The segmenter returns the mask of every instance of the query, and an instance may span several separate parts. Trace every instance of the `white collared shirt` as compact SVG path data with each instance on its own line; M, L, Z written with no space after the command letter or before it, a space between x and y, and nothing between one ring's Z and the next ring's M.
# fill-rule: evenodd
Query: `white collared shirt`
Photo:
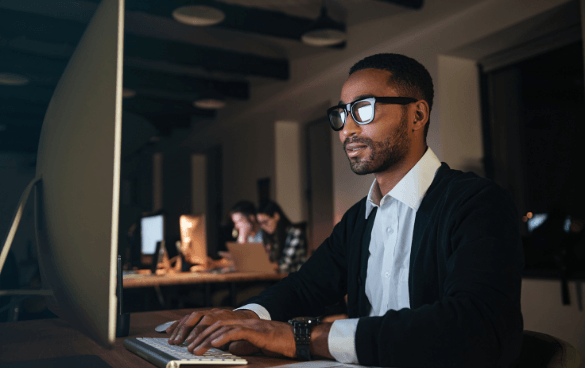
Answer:
M437 157L429 148L418 162L400 181L390 192L382 196L376 179L372 184L366 202L366 220L375 206L378 208L372 231L369 249L370 253L367 270L366 295L371 305L370 316L383 316L389 309L397 310L410 307L408 280L410 265L410 254L416 213L441 164ZM355 334L359 318L334 321L328 339L329 351L336 360L343 363L358 363L355 345ZM257 304L250 304L241 308L255 311L263 319L270 319L270 315L265 308Z

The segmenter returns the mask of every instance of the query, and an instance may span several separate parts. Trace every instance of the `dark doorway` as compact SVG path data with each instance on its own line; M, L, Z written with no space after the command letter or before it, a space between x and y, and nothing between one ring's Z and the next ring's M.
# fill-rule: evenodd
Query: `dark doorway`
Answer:
M583 223L585 218L584 165L583 138L585 134L585 97L582 41L579 41L516 64L484 74L484 141L486 145L486 172L489 177L510 191L514 197L523 219L521 223L525 246L527 269L559 270L567 266L575 273L585 273L585 249Z

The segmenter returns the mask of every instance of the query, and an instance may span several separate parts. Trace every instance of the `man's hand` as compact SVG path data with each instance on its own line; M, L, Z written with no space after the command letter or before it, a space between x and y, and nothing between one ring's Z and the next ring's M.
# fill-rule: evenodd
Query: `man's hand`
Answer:
M188 346L188 350L198 355L202 355L208 350L213 347L218 348L232 342L238 342L230 346L230 353L237 355L247 355L260 349L267 355L271 355L284 356L292 358L296 357L296 349L293 328L290 324L282 322L256 319L246 319L244 320L221 320L214 323L197 336ZM256 347L258 349L253 349L250 344Z
M251 319L260 319L253 311L247 310L238 310L234 311L226 309L210 309L212 310L197 311L187 315L167 328L166 332L171 335L169 339L169 344L179 345L184 342L188 344L194 341L194 339L210 326L219 321L227 321Z

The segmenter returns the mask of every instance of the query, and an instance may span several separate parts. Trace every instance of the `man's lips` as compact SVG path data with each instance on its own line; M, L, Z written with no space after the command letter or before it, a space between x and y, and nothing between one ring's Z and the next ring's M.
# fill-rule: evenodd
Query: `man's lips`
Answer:
M366 144L360 143L352 143L345 145L345 150L348 157L353 157L359 155L365 149L368 147Z

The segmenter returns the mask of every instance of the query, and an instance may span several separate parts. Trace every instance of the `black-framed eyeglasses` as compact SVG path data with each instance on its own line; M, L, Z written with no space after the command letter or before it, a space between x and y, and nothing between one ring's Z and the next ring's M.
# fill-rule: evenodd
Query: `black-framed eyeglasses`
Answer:
M331 127L335 132L343 129L349 112L354 120L357 124L363 125L368 124L374 120L375 114L375 104L380 103L406 105L418 101L417 99L409 97L368 97L346 104L342 104L329 108L327 111Z

